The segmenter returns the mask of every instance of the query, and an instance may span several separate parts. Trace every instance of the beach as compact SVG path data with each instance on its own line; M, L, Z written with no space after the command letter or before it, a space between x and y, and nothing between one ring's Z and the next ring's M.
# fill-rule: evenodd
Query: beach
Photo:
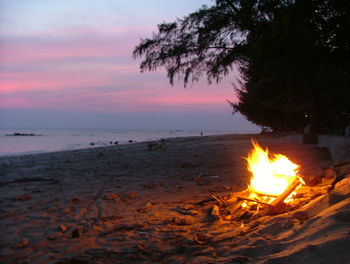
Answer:
M331 202L319 202L323 207L307 220L301 221L293 216L293 212L269 218L251 232L237 232L240 224L230 221L214 221L207 215L214 202L203 202L213 195L217 196L245 190L250 180L245 159L250 148L252 137L275 153L282 153L301 166L303 175L307 178L324 175L324 168L333 164L327 149L290 143L283 136L257 135L221 135L212 136L174 138L153 142L134 143L88 149L0 158L0 197L1 207L0 216L1 230L0 263L348 263L350 256L348 249L350 242L350 211L349 184L335 187L335 191L340 191Z

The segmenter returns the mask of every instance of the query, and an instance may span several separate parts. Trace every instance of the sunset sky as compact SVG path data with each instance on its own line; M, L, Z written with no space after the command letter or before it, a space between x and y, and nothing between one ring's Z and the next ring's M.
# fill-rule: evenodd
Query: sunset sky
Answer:
M171 87L164 70L141 74L139 68L140 60L132 59L132 50L142 38L149 37L156 29L156 25L164 21L172 21L194 11L204 4L211 5L212 0L179 0L175 1L153 0L101 0L97 1L77 0L0 0L0 127L29 128L124 128L187 129L241 131L257 131L255 126L246 121L238 114L232 116L232 110L225 99L235 100L232 84L234 73L219 84L208 85L205 80L184 88L180 81Z

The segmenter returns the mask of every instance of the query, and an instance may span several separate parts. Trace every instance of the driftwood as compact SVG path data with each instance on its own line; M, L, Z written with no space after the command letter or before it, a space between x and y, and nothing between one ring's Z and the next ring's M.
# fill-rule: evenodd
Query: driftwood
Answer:
M216 197L215 195L211 195L212 198L218 202L223 204L224 205L228 204L227 203L225 200L220 197Z
M263 202L262 202L258 200L251 199L243 197L238 197L240 196L236 197L241 200L243 200L256 203L268 206L270 206L270 204Z
M237 212L242 208L242 204L243 204L242 200L237 200L235 204L232 204L229 208L229 212L230 210L231 215L236 214L236 212Z
M276 211L284 204L284 200L301 184L301 180L300 182L299 178L296 178L292 184L290 184L288 188L280 195L267 207L265 209L262 214L262 216L264 216L274 211Z
M272 202L271 205L277 207L282 204L285 199L300 185L301 185L301 182L298 177L287 189Z
M219 196L211 195L211 198L205 201L206 203L208 200L212 201L216 201L218 206L224 209L223 211L232 216L229 220L240 221L249 221L271 214L277 213L281 211L286 209L284 201L296 188L302 184L301 180L298 177L283 193L276 197L274 201L270 203L263 202L257 199L253 199L249 198L250 191L245 191L237 193L232 195L226 196ZM248 206L241 206L245 204ZM200 203L203 204L202 200ZM225 217L222 218L225 219Z

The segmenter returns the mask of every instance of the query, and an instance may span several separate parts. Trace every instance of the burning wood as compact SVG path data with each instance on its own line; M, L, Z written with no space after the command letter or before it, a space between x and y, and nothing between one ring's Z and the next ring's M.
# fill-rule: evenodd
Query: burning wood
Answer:
M248 169L251 173L251 177L249 187L244 191L221 197L212 195L213 200L216 201L218 206L212 207L211 216L215 210L215 218L229 219L234 221L247 222L254 220L267 215L277 214L289 211L303 205L312 199L312 195L302 198L306 192L307 186L298 193L298 189L306 184L299 173L300 166L292 162L285 155L279 154L270 154L267 149L263 149L254 141L252 140L253 148L246 159L248 164ZM314 187L316 192L308 190L319 195L328 192L330 188Z
M293 183L289 185L287 189L274 200L269 204L270 206L266 208L263 214L267 214L274 211L278 210L281 205L283 205L284 201L295 191L297 187L301 186L302 183L300 179L298 178L296 178Z
M302 185L303 181L298 173L300 166L293 163L285 156L281 154L269 154L268 149L264 150L254 141L252 141L253 149L249 154L247 158L248 168L252 175L247 191L248 195L247 197L240 197L239 199L244 201L240 207L246 210L243 215L247 215L247 211L251 210L255 211L253 215L256 217L257 215L261 216L275 212L278 212L287 202L292 200L292 195L296 189Z
M247 159L248 165L248 169L252 174L252 175L249 187L250 194L249 198L253 199L257 199L263 202L271 204L277 197L285 196L285 192L295 185L288 194L282 201L283 202L294 190L300 184L298 172L300 166L293 163L285 156L281 154L273 155L269 154L268 150L263 150L255 141L251 141L254 147Z

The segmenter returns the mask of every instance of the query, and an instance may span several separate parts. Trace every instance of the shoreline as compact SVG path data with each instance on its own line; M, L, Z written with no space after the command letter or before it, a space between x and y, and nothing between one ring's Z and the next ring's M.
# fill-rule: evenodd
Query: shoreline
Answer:
M195 136L184 136L174 137L162 138L153 140L139 141L120 143L116 145L114 144L109 145L92 147L91 145L82 148L62 150L43 152L40 151L36 152L32 152L16 154L4 155L0 155L0 161L4 158L10 158L30 156L36 155L53 154L57 153L57 154L69 152L74 152L96 150L100 149L101 150L107 148L114 148L120 146L130 145L135 144L146 144L154 142L157 142L161 140L166 140L166 141L186 139L189 140L194 140L198 138L223 137L247 136L258 136L261 134L257 134L251 133L253 134L246 133L242 134L234 133L228 133L226 134L211 135Z

